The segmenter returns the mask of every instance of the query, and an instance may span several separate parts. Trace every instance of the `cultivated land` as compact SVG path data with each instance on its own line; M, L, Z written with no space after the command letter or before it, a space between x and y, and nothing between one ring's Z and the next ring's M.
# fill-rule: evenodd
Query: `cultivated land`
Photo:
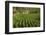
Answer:
M40 27L40 8L30 8L18 7L13 7L13 28L17 28L30 27Z

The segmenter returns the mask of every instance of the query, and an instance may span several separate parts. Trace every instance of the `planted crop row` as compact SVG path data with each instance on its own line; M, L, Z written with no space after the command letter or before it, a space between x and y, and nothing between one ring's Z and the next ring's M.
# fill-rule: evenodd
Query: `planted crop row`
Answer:
M39 14L18 14L15 16L13 16L13 26L14 28L21 27L39 27L40 25L40 19Z

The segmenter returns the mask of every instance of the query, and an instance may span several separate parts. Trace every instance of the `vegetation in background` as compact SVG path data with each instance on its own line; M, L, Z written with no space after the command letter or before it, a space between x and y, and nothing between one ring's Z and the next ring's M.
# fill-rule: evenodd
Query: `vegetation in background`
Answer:
M23 7L13 7L13 28L17 28L30 27L40 27L40 8L35 8Z

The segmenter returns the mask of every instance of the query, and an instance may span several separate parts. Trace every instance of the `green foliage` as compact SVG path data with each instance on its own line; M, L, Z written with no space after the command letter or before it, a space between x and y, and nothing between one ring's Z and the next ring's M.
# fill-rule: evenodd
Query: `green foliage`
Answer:
M40 18L38 14L19 14L15 16L13 16L13 24L14 22L13 26L14 28L17 27L39 27L40 25Z

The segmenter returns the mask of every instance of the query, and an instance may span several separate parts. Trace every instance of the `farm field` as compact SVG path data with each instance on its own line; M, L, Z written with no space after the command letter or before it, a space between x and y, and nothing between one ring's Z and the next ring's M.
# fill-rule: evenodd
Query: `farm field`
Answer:
M26 8L22 7L13 7L13 28L18 28L31 27L40 27L40 8L28 8L24 7Z

